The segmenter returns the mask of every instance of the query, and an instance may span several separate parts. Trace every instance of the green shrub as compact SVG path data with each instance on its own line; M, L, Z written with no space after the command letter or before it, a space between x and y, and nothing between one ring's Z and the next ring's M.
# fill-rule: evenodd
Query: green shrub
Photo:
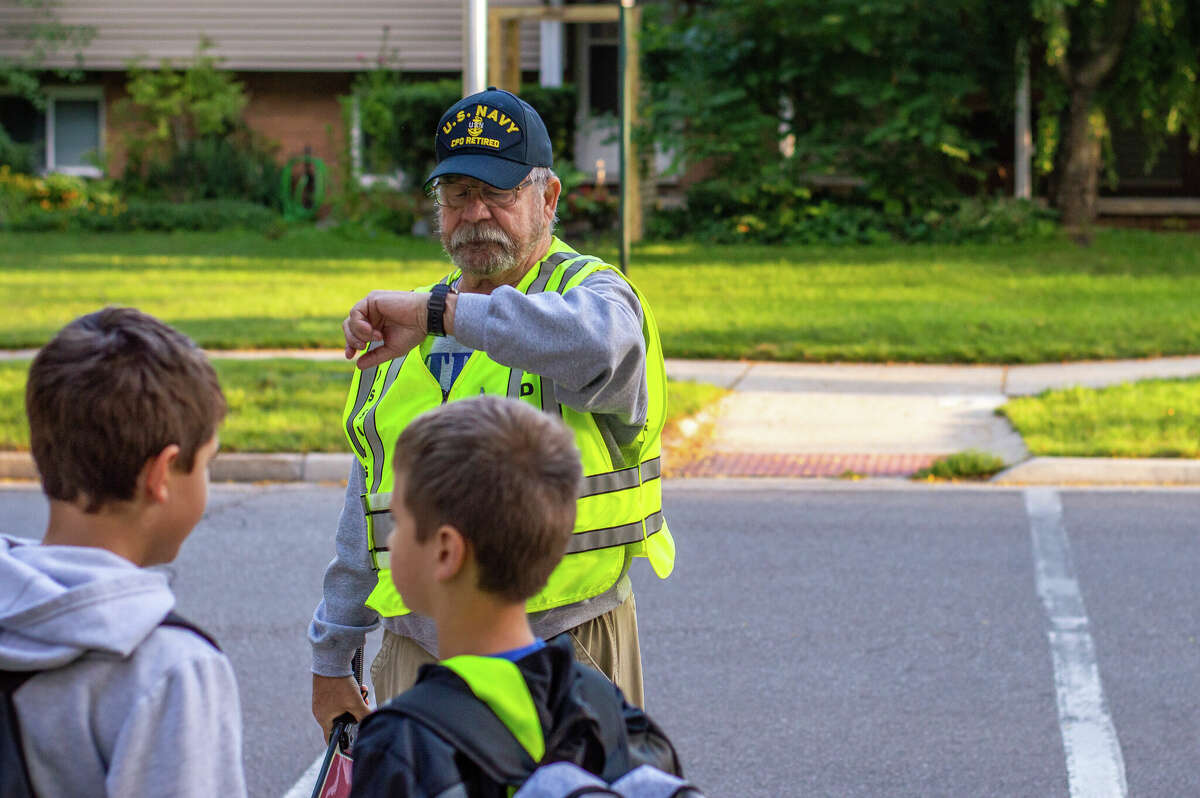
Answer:
M166 60L156 69L147 69L136 61L129 64L128 98L117 104L118 121L125 130L127 163L119 185L124 196L188 203L197 200L242 200L280 209L281 166L276 161L276 148L245 124L241 115L248 101L244 86L231 72L219 68L220 59L206 54L212 43L203 37L191 62L178 71Z
M852 244L884 243L893 241L945 243L1003 243L1049 236L1055 233L1057 213L1028 201L1005 198L949 198L910 211L856 197L846 199L814 198L811 190L802 186L785 186L779 183L731 191L716 181L709 181L689 191L687 208L657 210L647 219L647 237L664 240L692 237L717 243Z
M86 229L113 229L159 231L207 231L214 232L233 229L243 229L266 233L273 232L281 223L281 217L273 210L252 202L233 199L215 199L178 203L160 201L130 200L126 211L117 217L115 227L105 227L106 220L97 221L92 217L80 217L79 222ZM87 227L90 223L97 226Z
M21 144L13 140L3 125L0 125L0 166L8 166L13 172L31 174L36 170L36 160L34 156L34 148L30 145Z
M132 158L119 182L120 188L127 196L182 202L213 199L244 200L271 208L280 208L281 166L276 162L274 150L248 128L242 127L229 136L209 136L184 142L178 149L161 159Z
M335 200L332 214L339 222L336 229L339 234L346 238L373 237L380 233L409 235L420 211L419 201L413 193L396 190L384 184L377 183L368 187L344 193Z
M203 200L185 203L139 200L107 206L96 203L74 207L58 207L26 206L11 216L0 210L0 229L18 232L74 231L87 232L171 231L216 232L239 229L273 235L283 231L283 221L279 214L268 208L242 200Z
M614 189L602 184L597 186L589 185L580 185L567 193L564 186L564 195L560 199L558 208L561 221L565 226L586 228L586 232L601 233L615 229L619 221L620 207L620 198L619 189Z
M937 480L972 479L980 480L987 479L1005 468L1004 460L989 453L974 449L970 449L938 459L928 467L919 470L913 474L913 479Z
M906 230L903 237L909 240L945 243L976 242L1001 243L1050 236L1057 230L1057 211L1041 207L1031 201L1006 198L968 198L945 201L941 206L928 210Z
M124 210L124 205L108 181L88 180L80 177L56 174L41 177L18 173L6 165L0 167L0 229L18 231L66 230L70 228L72 219L81 216L113 217Z

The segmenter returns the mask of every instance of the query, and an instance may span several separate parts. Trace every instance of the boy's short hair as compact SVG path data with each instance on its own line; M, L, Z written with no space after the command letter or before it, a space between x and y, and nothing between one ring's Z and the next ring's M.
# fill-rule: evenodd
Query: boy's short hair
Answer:
M395 473L406 477L404 501L415 520L417 541L425 542L442 523L454 526L472 546L479 573L479 589L515 602L527 600L541 589L564 554L573 528L582 469L579 451L567 425L522 401L492 396L482 396L446 404L419 416L400 434L395 451Z
M191 472L197 450L214 436L227 408L215 371L201 350L186 336L153 317L132 308L109 307L80 317L65 326L33 359L26 388L26 410L30 428L32 453L48 498L66 501L84 500L86 512L98 512L106 503L133 499L138 476L146 461L172 443L181 447L175 470Z

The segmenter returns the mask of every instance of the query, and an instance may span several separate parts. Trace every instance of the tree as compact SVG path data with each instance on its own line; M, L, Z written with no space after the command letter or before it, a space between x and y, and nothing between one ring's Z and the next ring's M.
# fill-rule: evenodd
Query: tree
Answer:
M1021 31L1012 8L1029 8L1026 0L756 0L712 0L676 6L673 22L652 21L643 40L646 80L652 95L648 112L659 138L689 162L712 164L714 179L753 184L761 178L801 184L821 175L851 176L865 180L866 192L883 205L914 207L979 183L995 143L994 130L971 130L971 118L981 107L1000 115L1011 109L1015 83L1012 57Z
M77 68L82 58L80 51L87 46L95 33L94 28L61 24L54 12L57 3L53 0L18 0L19 5L26 9L25 22L8 26L4 31L5 36L24 42L23 57L16 59L0 57L0 94L16 94L40 108L46 103L41 88L47 61L64 48L75 48L76 68L59 68L50 71L62 79L77 81L83 73ZM21 172L32 172L36 167L36 160L32 146L15 142L4 127L0 124L0 164L6 164Z
M59 2L55 0L17 0L17 4L26 9L25 21L9 26L4 32L7 36L25 42L23 57L15 59L0 57L0 91L17 94L40 106L44 101L41 92L41 75L46 69L47 62L64 49L74 49L75 68L56 68L50 71L61 78L74 81L81 77L82 51L95 35L95 29L89 26L67 25L60 22L55 12Z
M1113 121L1137 128L1149 146L1151 162L1168 137L1188 133L1193 152L1200 136L1200 90L1196 81L1200 68L1200 11L1191 0L1034 0L1031 9L1033 33L1044 45L1044 61L1049 67L1040 82L1042 122L1039 133L1039 161L1043 172L1052 172L1053 199L1062 213L1062 223L1073 228L1085 228L1095 220L1104 154Z

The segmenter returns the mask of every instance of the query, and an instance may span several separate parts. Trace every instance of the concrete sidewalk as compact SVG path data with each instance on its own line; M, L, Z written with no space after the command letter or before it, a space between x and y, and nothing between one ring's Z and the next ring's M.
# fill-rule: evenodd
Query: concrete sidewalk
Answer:
M733 391L699 420L682 425L684 432L709 427L712 436L699 453L667 471L673 477L730 476L834 477L850 474L880 477L904 477L946 455L972 448L994 453L1011 466L992 481L1003 484L1200 484L1200 459L1031 458L1020 437L994 410L1010 398L1075 385L1098 387L1149 378L1200 376L1200 357L1173 358L1019 366L980 366L781 363L769 362L668 360L667 372L674 379L709 382ZM214 481L341 481L350 470L349 454L225 454L214 461ZM0 452L0 478L33 479L36 475L28 453ZM342 358L341 352L322 351L214 352L213 357L300 357L316 359ZM33 352L12 353L7 356L32 356Z
M1171 459L1032 458L1018 434L995 410L1011 397L1036 394L1047 389L1073 386L1100 387L1141 379L1200 375L1200 357L1016 366L979 366L774 363L670 360L666 366L670 377L714 383L733 390L712 413L713 434L708 453L682 468L677 476L837 476L850 472L867 476L907 476L941 456L975 448L998 456L1011 466L993 481L1004 484L1200 484L1200 461Z

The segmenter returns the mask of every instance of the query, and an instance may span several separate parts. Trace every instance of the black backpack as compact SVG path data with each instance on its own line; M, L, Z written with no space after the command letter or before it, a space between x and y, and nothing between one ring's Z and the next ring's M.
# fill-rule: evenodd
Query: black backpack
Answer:
M652 770L678 782L673 791L653 793L668 798L703 798L693 785L648 765L639 765L630 755L629 748L616 740L626 726L622 712L613 701L613 684L596 670L575 663L581 697L596 717L580 718L578 723L558 729L546 739L546 753L541 762L535 762L503 723L486 704L471 694L439 681L425 681L390 701L381 711L403 714L418 720L449 742L491 781L516 787L526 783L545 768L569 763L583 774L594 774L608 786L631 772ZM650 719L646 718L645 736L657 748L667 753L678 773L678 758L669 740ZM584 788L566 793L571 796L602 795L624 795L611 789L599 792Z
M0 770L0 796L7 798L32 798L35 794L31 785L22 746L20 726L15 707L14 694L26 681L44 671L0 671ZM171 626L186 629L201 637L219 651L220 647L209 634L174 612L170 612L160 623L161 626Z

